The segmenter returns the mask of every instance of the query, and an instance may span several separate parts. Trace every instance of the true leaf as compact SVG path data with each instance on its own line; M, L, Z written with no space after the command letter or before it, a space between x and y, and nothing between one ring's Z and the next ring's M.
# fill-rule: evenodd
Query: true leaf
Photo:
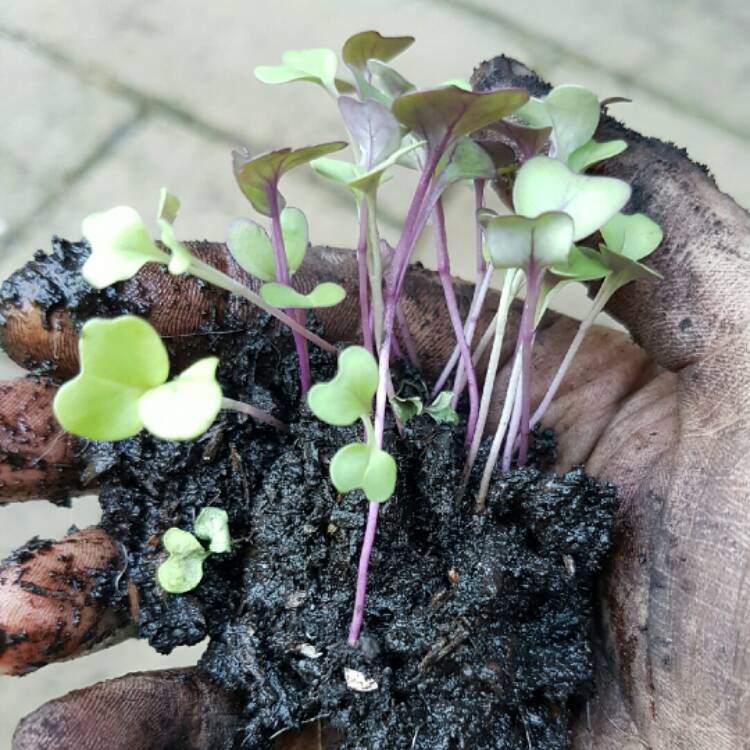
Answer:
M308 394L308 403L313 413L321 420L335 426L345 426L370 413L372 399L377 389L379 380L378 367L374 357L364 347L352 346L344 350L338 359L338 370L336 375L330 382L313 385Z
M663 239L663 233L660 226L646 215L639 213L631 215L617 214L606 224L601 229L601 233L608 248L612 251L625 256L632 260L637 261L647 256L656 249Z
M120 206L106 211L89 215L82 221L82 234L91 247L91 254L84 264L82 270L82 275L89 284L99 289L133 277L147 262L169 263L169 255L157 247L150 237L139 214L132 208L125 206Z
M394 492L397 473L396 461L386 452L370 444L353 443L341 448L333 457L330 464L330 474L332 482L339 492L344 493L361 488L369 502L383 502L389 499Z
M612 272L603 261L600 254L589 248L572 246L566 264L556 264L551 269L552 273L558 276L566 277L573 281L590 281L606 277Z
M461 180L478 179L493 179L496 175L496 168L493 160L487 151L469 138L465 137L457 142L453 150L442 158L436 170L437 178L440 184L444 186Z
M424 412L430 416L436 423L445 423L453 425L458 425L459 421L459 417L456 411L452 408L451 403L454 395L452 391L441 391L435 398L432 403L424 408Z
M529 99L526 90L510 88L484 93L466 91L454 86L433 89L403 94L393 104L393 112L397 119L412 131L427 141L429 149L436 149L508 116L524 104Z
M339 107L346 127L352 138L358 144L360 155L359 164L368 170L389 156L401 146L401 130L398 122L388 108L375 100L359 101L350 97L339 97Z
M612 269L613 275L618 275L620 282L620 286L627 282L638 278L651 279L659 279L663 278L659 272L645 265L626 256L612 251L605 245L601 245L600 250L603 260Z
M538 266L545 267L566 262L573 241L574 221L565 213L557 211L544 212L532 219L521 216L497 216L490 218L485 214L481 215L485 231L486 245L492 264L497 268L525 268L532 259Z
M227 245L232 255L241 267L250 274L264 281L272 281L276 279L275 256L270 238L263 227L251 220L235 220L229 227L227 238ZM287 207L281 212L280 219L288 269L292 275L296 272L304 259L308 243L308 227L306 218L303 212L297 208Z
M184 371L176 378L169 382L149 390L140 397L138 404L138 413L145 427L153 434L165 440L181 441L194 439L206 431L215 420L221 408L222 402L222 391L216 379L216 371L219 361L217 357L208 357L200 360Z
M195 520L194 529L195 536L209 542L209 550L214 553L223 553L231 551L231 540L229 528L228 514L224 509L210 506L202 509Z
M586 169L594 164L614 157L626 150L627 146L626 142L622 140L616 140L601 142L590 140L572 153L568 160L568 164L574 172L584 172Z
M268 84L279 84L297 81L309 81L320 85L335 97L338 93L336 76L338 64L338 60L335 51L328 49L307 49L303 50L287 50L282 55L282 62L278 65L256 67L254 72L257 79Z
M192 534L173 526L164 534L162 542L169 555L168 559L157 568L157 579L161 587L169 593L182 594L195 588L201 581L203 574L203 562L209 554Z
M516 212L525 217L534 218L545 212L560 211L567 213L573 220L575 229L573 239L577 241L593 233L620 211L628 201L631 193L630 185L615 178L575 174L568 166L557 160L544 156L537 156L524 164L517 174L513 189L513 201Z
M336 306L345 298L346 294L344 288L334 282L324 282L318 285L308 294L302 294L291 287L280 283L272 282L263 285L260 290L261 296L270 304L279 308L290 309L294 308L303 309L309 309Z
M169 374L169 362L166 350L157 332L143 319L131 315L112 319L91 319L84 325L79 340L80 374L60 388L54 401L53 411L60 424L70 433L93 440L115 441L130 437L138 433L144 426L139 411L139 400L144 393L164 383Z
M279 209L284 207L283 197L278 194L278 182L283 175L296 167L346 147L346 142L335 141L297 149L285 148L252 156L247 149L233 152L233 165L235 177L241 190L258 212L267 216L271 215L271 198L276 190Z
M424 406L421 398L414 396L406 398L395 396L390 399L391 407L399 420L402 424L406 424L413 418L422 414Z

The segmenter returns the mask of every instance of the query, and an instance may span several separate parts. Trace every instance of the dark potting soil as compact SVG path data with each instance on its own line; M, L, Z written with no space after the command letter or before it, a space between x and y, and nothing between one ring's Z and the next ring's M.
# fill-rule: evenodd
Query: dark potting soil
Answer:
M224 413L207 434L192 443L170 444L144 435L120 443L91 445L88 472L100 478L104 527L129 550L127 575L138 593L140 635L162 652L211 637L201 666L223 685L239 693L244 709L236 748L271 748L274 735L319 717L340 731L342 750L560 749L568 747L571 717L591 695L593 579L609 547L617 492L578 470L554 478L544 470L555 449L550 435L537 435L535 465L495 478L484 515L473 514L473 491L458 501L455 494L465 456L459 430L422 416L408 423L403 440L390 428L385 446L398 459L399 477L395 498L383 506L371 568L364 632L356 649L346 643L367 504L359 493L339 497L328 479L328 461L340 446L360 437L358 428L331 428L317 421L298 398L296 363L285 338L247 338L223 353L220 377L226 394L258 405L291 425L288 436L239 415ZM155 582L155 568L163 558L160 539L170 525L191 530L197 511L211 504L227 509L234 543L232 553L209 557L200 586L185 596L166 595ZM314 381L334 375L330 357L313 352ZM424 388L415 373L401 373L397 380L408 396ZM368 693L347 684L345 674L367 680ZM212 343L220 353L224 343L218 335Z

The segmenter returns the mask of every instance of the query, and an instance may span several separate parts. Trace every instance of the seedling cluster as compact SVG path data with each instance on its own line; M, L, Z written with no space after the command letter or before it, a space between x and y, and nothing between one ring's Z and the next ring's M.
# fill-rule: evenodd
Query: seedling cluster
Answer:
M234 175L243 194L267 223L242 218L229 225L227 247L238 264L262 284L258 293L196 257L175 236L174 225L180 202L164 189L157 214L162 245L155 244L135 210L122 206L84 219L83 232L93 251L82 272L97 289L132 277L146 263L163 264L172 274L190 274L244 298L290 327L299 361L300 388L315 416L336 428L362 421L365 440L344 446L330 459L330 478L339 493L360 490L369 502L349 641L356 644L362 627L369 564L381 504L391 498L396 485L396 462L382 447L389 403L397 426L422 413L457 426L459 405L465 394L466 487L477 458L493 400L504 399L475 502L481 511L497 463L504 472L527 461L530 430L543 419L588 329L614 292L634 279L659 277L641 261L659 245L663 233L648 216L621 214L631 195L630 185L616 178L586 174L593 166L624 151L626 142L595 140L603 103L590 91L575 85L559 86L540 99L517 87L477 94L459 80L420 91L390 65L413 42L413 37L386 37L369 30L348 38L341 53L351 79L339 78L337 55L328 49L287 51L279 65L257 67L255 76L267 83L311 82L321 87L337 105L354 154L350 161L330 156L348 144L338 140L300 148L285 148L254 155L247 148L233 153ZM81 337L81 374L60 389L54 413L67 430L93 440L120 440L145 429L167 440L193 439L212 423L221 408L234 408L284 430L286 426L250 405L224 397L215 377L217 359L202 359L168 383L169 360L156 332L144 321L130 317L87 322ZM308 250L308 222L302 210L287 205L279 186L284 174L306 165L349 192L358 216L357 256L361 344L340 351L305 327L305 310L340 304L346 290L328 281L303 294L293 283ZM415 246L428 221L432 225L438 273L456 344L427 403L395 394L391 371L393 356L407 356L418 366L417 353L401 305L404 282ZM531 411L532 353L539 321L556 294L569 283L600 282L594 301L539 405ZM468 314L462 318L453 284L443 202L445 194L463 182L473 188L476 215L471 219L476 266L474 294ZM187 591L199 582L204 558L215 549L215 536L200 536L204 511L196 521L195 534L171 528L163 538L170 557L159 569L158 580L168 592ZM416 170L419 178L394 247L380 236L378 193L398 168ZM523 310L513 352L508 386L499 398L496 380L512 301L524 291ZM313 343L338 358L336 376L328 383L311 384L308 344ZM498 272L503 273L497 313L486 330L477 330L480 313ZM476 363L489 349L489 362L481 392ZM495 209L486 206L488 183L500 198ZM195 536L212 539L208 552Z

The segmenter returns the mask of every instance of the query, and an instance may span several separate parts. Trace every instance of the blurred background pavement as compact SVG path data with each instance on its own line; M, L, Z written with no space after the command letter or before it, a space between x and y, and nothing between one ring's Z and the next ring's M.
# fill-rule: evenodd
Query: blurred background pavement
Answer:
M229 220L253 213L235 185L230 168L230 149L247 144L255 151L343 137L335 106L319 88L303 84L271 88L257 82L251 72L256 65L277 63L285 48L339 47L350 33L371 28L387 34L413 34L418 42L395 63L408 78L423 87L470 74L475 64L502 52L519 58L554 83L581 83L604 97L619 95L634 100L613 111L631 127L675 142L712 169L721 188L750 207L750 3L739 0L420 0L400 1L305 0L299 1L205 0L3 0L0 9L0 269L3 278L39 248L48 249L52 233L78 240L82 216L120 204L134 205L147 220L155 213L159 189L165 184L183 200L177 230L181 239L222 239ZM195 662L201 646L159 658L146 644L132 641L76 661L50 666L24 679L0 679L0 747L8 747L17 720L43 702L68 690L130 671ZM286 177L284 195L308 214L313 243L352 246L357 234L348 198L316 180L308 170ZM64 510L39 501L0 508L0 557L35 534L59 537L73 523L83 526L97 521L96 499L86 497ZM448 211L454 269L471 273L473 232L466 215L472 201L468 190L454 193ZM385 234L394 240L398 219L405 213L409 176L384 189ZM581 294L564 299L561 308L574 314L583 310ZM6 360L0 362L3 378L19 372ZM430 264L429 244L423 245L419 257Z

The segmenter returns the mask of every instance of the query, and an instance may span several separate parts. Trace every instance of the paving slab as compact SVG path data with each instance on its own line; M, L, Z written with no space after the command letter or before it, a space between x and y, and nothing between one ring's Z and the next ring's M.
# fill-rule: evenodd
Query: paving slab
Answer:
M0 215L8 233L32 215L36 208L44 203L48 196L61 189L69 177L99 151L118 130L133 117L135 109L131 103L84 82L19 43L0 38L0 98L4 115L0 127Z

